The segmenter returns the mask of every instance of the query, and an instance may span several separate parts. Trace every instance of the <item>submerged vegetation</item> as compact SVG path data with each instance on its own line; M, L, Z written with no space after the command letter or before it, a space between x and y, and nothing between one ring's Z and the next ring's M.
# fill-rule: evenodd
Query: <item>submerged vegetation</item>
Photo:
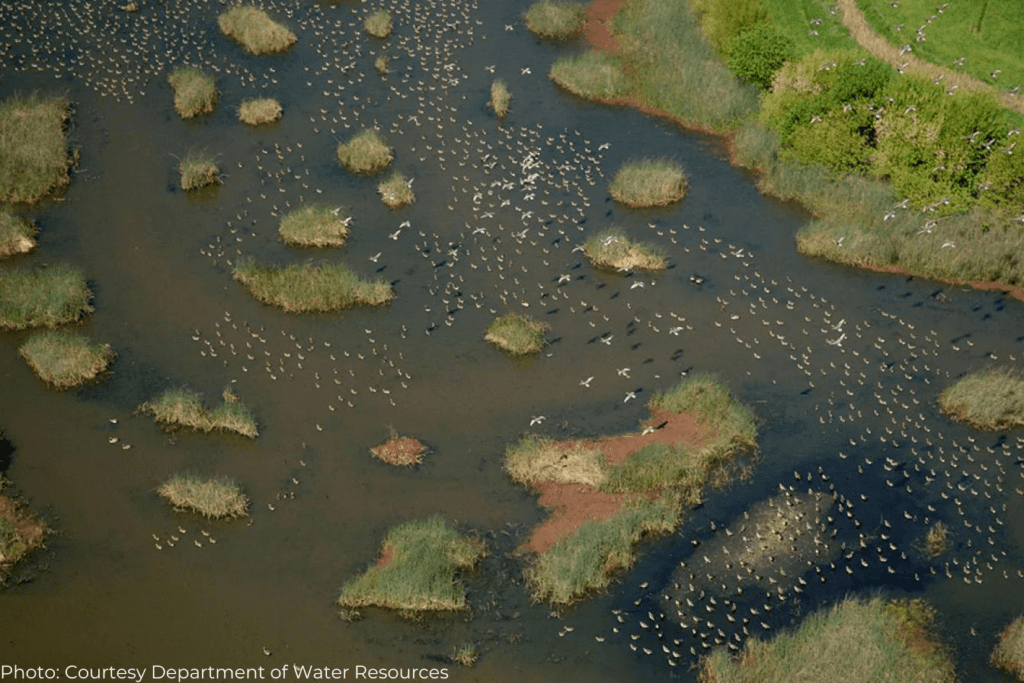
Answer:
M247 287L254 297L262 302L280 307L289 312L323 312L337 310L357 305L382 305L390 302L394 297L391 285L383 280L364 280L343 264L324 263L281 266L262 266L255 263L251 258L239 259L234 270L234 278Z
M64 389L79 385L93 379L107 368L116 355L109 345L92 342L88 337L76 335L61 331L47 331L31 336L19 349L19 353L33 370L42 380L59 389Z
M620 229L610 229L591 237L584 245L584 253L595 266L619 271L644 270L664 270L667 266L667 262L661 250L651 245L631 242Z
M1024 379L1009 368L985 370L967 375L943 391L939 399L941 407L948 413L979 428L998 430L1024 426Z
M508 113L511 99L511 95L504 80L499 78L492 82L490 90L491 97L488 104L499 118L503 118Z
M12 567L34 549L41 547L50 530L46 524L28 512L15 500L0 492L0 584L1 585ZM0 475L0 491L7 482Z
M770 641L748 638L738 657L733 657L722 647L701 661L700 683L752 683L769 680L776 681L805 680L857 683L868 681L891 681L895 683L953 683L955 678L953 666L943 648L933 640L928 631L934 618L934 611L920 600L888 602L876 598L868 600L848 599L831 608L822 610L807 617L796 630L780 634Z
M1016 676L1020 680L1024 680L1024 617L1019 617L1012 622L1007 627L1002 633L992 655L992 660L994 664Z
M36 245L35 237L38 231L31 222L19 216L7 206L0 206L0 258L16 254L26 253L32 250Z
M381 560L363 574L345 582L337 604L348 609L374 605L408 611L435 610L456 610L466 607L465 591L456 579L457 572L471 569L484 554L485 548L481 542L461 536L438 515L422 520L411 521L392 528L384 541Z
M314 204L292 211L282 218L279 228L279 233L285 242L292 245L317 247L342 246L346 241L349 231L348 225L352 218L343 207L330 208Z
M239 107L238 112L239 119L246 124L253 126L271 123L279 120L282 115L282 108L280 104L276 99L270 98L258 98L243 101Z
M205 432L218 430L234 432L253 439L259 435L255 418L249 408L242 404L229 388L223 392L223 403L210 409L204 406L199 395L187 389L180 388L166 391L154 400L142 404L139 409L141 412L151 414L156 421L169 427L186 427Z
M219 167L214 157L205 151L190 150L179 162L179 171L182 190L189 191L220 183L220 176Z
M390 164L393 158L393 151L381 135L376 130L368 129L351 138L348 142L339 145L337 149L337 158L342 165L349 170L358 173L372 174L384 169Z
M197 476L189 474L176 474L158 488L158 494L170 502L176 510L192 510L212 519L245 517L248 513L249 501L237 483L227 478L202 479Z
M549 0L542 0L530 6L525 15L525 19L528 29L536 35L545 38L563 40L578 34L582 31L586 13L586 6L582 3L560 3Z
M224 35L238 42L250 53L258 55L275 53L284 51L296 42L297 36L286 27L275 21L262 9L250 6L236 5L220 15L218 19L219 28Z
M57 265L45 268L14 267L0 270L0 328L19 329L40 326L52 327L77 320L92 311L90 303L92 294L81 272L68 266Z
M524 355L538 352L545 346L544 334L547 327L543 323L518 314L509 313L494 320L488 328L485 334L485 340L492 343L512 355Z
M382 9L375 12L367 17L364 22L364 28L367 33L372 36L383 39L389 36L392 30L393 24L390 12Z
M634 208L665 206L678 201L684 197L687 189L687 177L681 165L669 159L644 159L639 161L629 162L621 167L609 187L610 194L617 201Z
M407 178L400 172L395 172L385 180L380 183L378 190L382 200L390 209L398 209L411 204L415 201L415 195L412 189L413 179Z
M69 101L65 96L13 96L0 101L0 202L35 202L51 191L66 186L69 182L68 171L71 165L67 147L66 124L69 118Z
M174 108L182 119L190 119L213 111L217 101L218 94L214 78L196 67L180 67L167 76L174 93Z

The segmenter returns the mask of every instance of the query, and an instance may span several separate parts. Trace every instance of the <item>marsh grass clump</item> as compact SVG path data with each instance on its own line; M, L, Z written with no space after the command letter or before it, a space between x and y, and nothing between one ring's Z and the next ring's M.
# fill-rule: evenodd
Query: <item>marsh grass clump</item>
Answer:
M666 260L660 249L650 245L631 242L621 230L611 228L589 239L584 245L584 253L595 266L621 271L642 270L664 270L667 266Z
M76 386L93 379L107 368L116 355L109 345L92 342L88 337L76 335L61 331L47 331L31 336L19 349L19 353L33 370L42 380L59 389L64 389Z
M386 38L390 35L393 25L391 14L386 10L381 9L368 16L364 22L364 29L370 35L381 39Z
M745 445L753 445L756 435L756 427L753 413L735 399L721 381L713 374L697 373L681 381L668 391L656 393L650 403L651 410L664 410L672 413L695 412L698 423L705 424L716 433L729 435Z
M239 107L238 112L239 119L246 124L253 126L268 124L278 121L282 115L282 108L280 104L276 99L270 98L258 98L243 101Z
M511 97L511 95L504 80L499 78L493 82L490 89L491 97L488 104L499 118L503 118L508 113Z
M69 118L69 100L63 96L11 96L0 102L0 202L36 202L50 191L66 186L69 182L68 171L72 162L67 149L66 125Z
M589 99L611 99L625 96L629 90L628 78L620 62L610 55L596 50L592 50L576 56L560 58L554 62L550 71L550 78L559 86L578 96Z
M393 158L393 151L382 136L376 130L368 129L358 134L345 143L339 145L337 149L337 158L342 165L349 170L358 173L372 174L384 169L390 164Z
M645 159L627 163L619 170L609 187L610 194L617 201L634 208L666 206L680 200L685 196L688 184L686 175L681 165L669 159Z
M1024 680L1024 617L1018 617L1003 631L991 657L994 664L1016 676L1020 680Z
M531 434L525 436L516 444L506 451L504 468L512 479L520 483L530 485L548 482L584 484L596 488L601 486L607 479L603 454L598 447L578 442L568 444Z
M940 395L939 402L944 411L979 428L995 430L1007 429L1024 425L1024 379L1009 368L985 370L967 375L949 387Z
M279 228L279 234L287 244L299 246L324 247L338 247L344 245L349 232L350 214L342 207L330 208L320 205L309 205L291 212L282 218Z
M380 183L378 190L382 200L390 209L398 209L413 203L415 200L415 195L412 189L412 179L406 178L401 172L395 172L389 177Z
M416 439L409 437L401 437L396 433L385 442L369 450L373 456L390 465L401 467L411 467L420 463L428 448Z
M218 430L235 432L250 438L258 437L258 428L252 412L229 390L224 390L223 403L212 408L204 406L199 395L187 389L180 388L166 391L154 400L143 404L139 408L140 412L151 414L156 421L170 428L179 426L192 428L198 431L207 432Z
M374 605L382 607L410 611L463 609L466 605L465 591L456 578L457 572L471 569L485 553L485 547L481 542L461 536L438 515L427 519L411 521L392 528L384 541L381 561L363 574L348 581L342 588L338 603L341 607L351 609Z
M35 516L25 510L23 506L9 496L0 493L0 584L12 566L34 549L41 547L50 530L48 526ZM0 491L6 483L0 475Z
M218 16L218 25L224 35L240 43L248 53L257 55L277 53L286 50L297 41L296 35L285 26L275 21L263 10L256 7L237 5Z
M485 340L492 343L512 355L524 355L539 352L545 344L544 335L547 328L543 323L521 315L509 313L494 320L488 328L485 334Z
M7 268L0 270L0 328L19 329L40 326L52 327L77 320L82 316L92 311L90 304L92 294L81 272L68 266L58 265L39 269L24 267Z
M157 491L159 495L169 501L176 510L192 510L212 519L227 519L247 516L249 501L237 483L227 477L205 479L189 474L177 474L160 486Z
M19 216L9 206L0 206L0 257L30 252L36 245L35 237L38 231L31 222Z
M189 191L220 183L221 179L218 165L215 158L207 152L191 150L179 162L180 183L183 190Z
M948 549L950 541L950 532L948 527L945 523L938 521L933 524L927 531L924 541L924 551L927 556L933 558L939 556Z
M217 102L218 94L214 78L196 67L181 67L172 72L168 78L174 93L174 108L182 119L190 119L200 115L212 112Z
M544 38L564 40L577 35L582 31L586 15L586 6L582 3L559 3L548 0L542 0L530 6L525 15L525 19L528 29L537 36Z
M739 656L733 656L723 647L701 660L700 682L705 683L752 683L760 681L784 681L800 679L837 682L890 681L894 683L954 683L955 672L947 654L929 633L935 612L921 600L888 602L875 598L868 600L848 599L829 609L822 610L808 616L797 629L782 633L770 641L748 638Z
M451 659L454 662L467 667L471 666L479 659L479 651L476 645L470 642L463 642L453 648Z
M322 312L338 310L357 305L382 305L390 302L394 297L391 285L382 279L364 280L343 264L308 264L281 266L260 266L247 257L238 261L234 271L234 279L246 286L255 298L265 303L278 306L289 312Z
M389 73L389 67L390 59L387 54L382 54L377 56L374 63L375 68L382 76Z

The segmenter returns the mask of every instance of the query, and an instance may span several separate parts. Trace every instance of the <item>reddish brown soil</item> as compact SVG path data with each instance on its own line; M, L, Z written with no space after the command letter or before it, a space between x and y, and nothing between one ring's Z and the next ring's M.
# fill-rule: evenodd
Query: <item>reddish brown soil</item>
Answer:
M548 482L533 486L541 495L538 503L552 512L550 518L535 528L526 546L529 551L542 552L590 520L604 520L620 509L632 496L600 492L585 484L565 484ZM657 426L667 422L665 426L648 434L635 433L611 437L599 441L565 442L567 448L577 444L600 447L609 465L622 462L631 454L650 443L681 444L692 446L705 440L709 433L707 427L697 424L692 413L674 414L657 410L643 426Z
M1024 287L989 281L972 281L944 280L937 278L926 278L958 286L962 286L987 291L1001 291L1024 302ZM876 266L866 265L861 267L870 271L904 275L911 277L924 277L897 266Z
M619 43L609 30L612 20L625 0L593 0L588 7L586 20L583 31L586 39L595 49L611 53L619 50Z
M426 450L425 446L415 439L407 437L396 437L372 449L371 453L380 460L395 466L411 466L419 463Z
M385 544L382 549L381 556L376 566L379 569L386 567L393 559L394 554L391 546Z

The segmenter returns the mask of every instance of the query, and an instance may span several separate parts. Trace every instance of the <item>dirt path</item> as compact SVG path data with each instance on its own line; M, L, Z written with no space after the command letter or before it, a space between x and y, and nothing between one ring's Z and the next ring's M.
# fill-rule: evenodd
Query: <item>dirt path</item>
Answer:
M941 76L948 89L954 87L983 92L994 92L1000 99L1004 107L1024 114L1024 99L1005 93L1000 93L993 87L971 76L926 61L915 56L910 52L901 55L901 49L889 42L871 27L857 5L856 0L837 0L842 14L842 22L850 31L853 38L867 51L902 71L919 72L935 80Z

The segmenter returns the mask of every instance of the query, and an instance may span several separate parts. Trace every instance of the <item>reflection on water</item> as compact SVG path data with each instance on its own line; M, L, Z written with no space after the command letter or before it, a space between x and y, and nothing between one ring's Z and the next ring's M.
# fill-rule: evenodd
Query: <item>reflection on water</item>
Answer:
M746 174L728 166L718 143L632 112L582 103L555 91L544 75L559 47L533 41L519 21L526 4L449 2L382 2L395 15L395 34L384 42L364 36L362 3L265 3L301 37L285 56L250 58L216 32L214 7L192 3L142 4L135 14L91 3L3 5L5 90L68 87L77 106L72 141L82 148L82 164L66 197L28 212L41 226L41 246L24 263L67 261L86 271L97 297L87 331L120 354L109 381L58 395L44 388L15 354L27 332L0 336L2 425L15 447L8 474L61 531L44 556L49 572L4 594L5 651L21 664L111 664L130 656L144 663L247 666L283 661L374 666L445 662L456 644L473 640L484 654L471 675L507 680L580 674L608 681L667 675L695 680L694 659L714 645L739 647L749 635L766 635L855 590L921 595L935 602L966 678L1000 680L986 661L996 633L1021 607L1022 435L977 433L940 415L934 398L954 377L988 364L1020 364L1019 302L900 277L856 272L796 256L792 236L806 214L758 195ZM593 436L636 428L650 396L690 371L718 371L761 420L759 458L751 480L709 495L676 535L642 546L642 561L606 594L559 613L530 602L516 549L543 514L500 470L503 451L539 414L552 437ZM470 612L414 623L374 609L352 624L339 619L334 604L340 584L375 560L383 534L396 523L438 512L488 540L492 553L469 582ZM344 259L360 273L390 279L399 298L385 309L297 317L259 305L230 276L240 255L281 263ZM212 400L228 385L257 413L259 439L162 432L135 408L167 387L189 385ZM153 492L164 479L181 470L235 476L253 499L251 522L210 523L168 510ZM631 212L607 199L607 180L627 158L660 155L678 158L691 174L689 197L673 208ZM333 158L337 143L366 127L377 127L396 150L394 167L415 180L417 203L394 213L381 204L373 178L351 176ZM614 225L667 251L671 269L656 275L596 272L579 251L588 235ZM355 219L345 248L318 252L285 247L276 233L281 215L311 201L348 207ZM165 72L187 62L215 72L222 98L215 114L186 124L174 116ZM481 340L493 316L512 310L548 323L550 345L536 359L510 360ZM226 183L213 195L186 195L178 189L174 158L193 146L218 153ZM429 444L433 454L413 470L395 471L368 455L391 428ZM234 117L240 100L265 91L283 102L285 118L274 127L248 129ZM489 87L496 76L509 82L513 110L501 125L486 108ZM920 550L928 527L940 519L953 529L951 548L933 560ZM382 77L372 66L384 52L392 72ZM782 529L773 514L797 509Z

